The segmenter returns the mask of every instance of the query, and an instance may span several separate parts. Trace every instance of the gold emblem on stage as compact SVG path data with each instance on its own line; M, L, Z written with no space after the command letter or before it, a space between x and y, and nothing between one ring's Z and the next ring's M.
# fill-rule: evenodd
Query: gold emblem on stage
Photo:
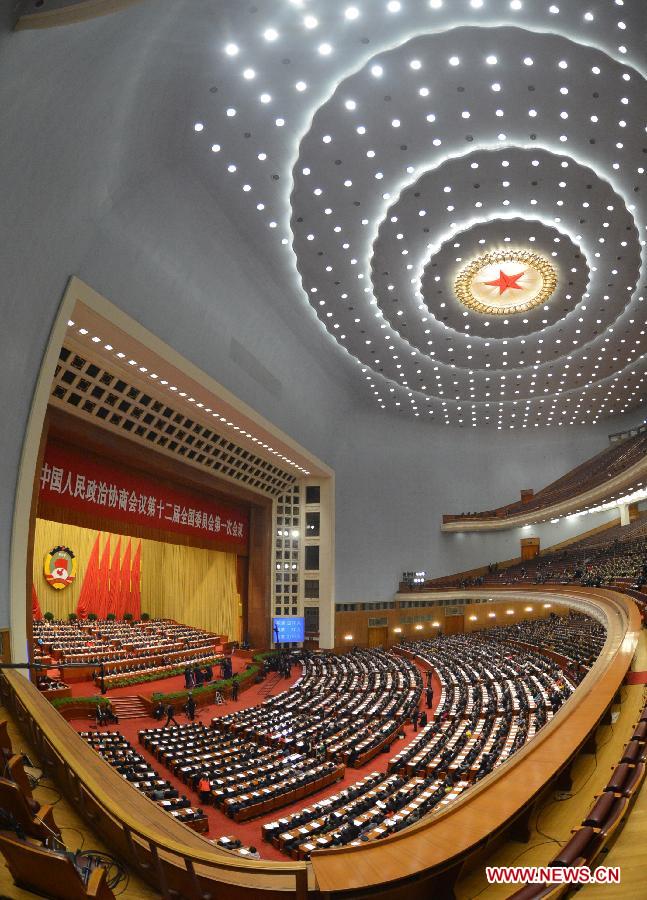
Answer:
M454 285L457 298L466 307L484 315L508 315L526 312L546 302L552 295L557 285L557 276L554 268L547 260L532 251L520 250L502 250L484 253L472 261L459 272Z
M63 546L54 547L45 557L44 566L44 572L47 582L54 588L59 590L65 588L73 582L76 576L76 561L75 556L71 549Z

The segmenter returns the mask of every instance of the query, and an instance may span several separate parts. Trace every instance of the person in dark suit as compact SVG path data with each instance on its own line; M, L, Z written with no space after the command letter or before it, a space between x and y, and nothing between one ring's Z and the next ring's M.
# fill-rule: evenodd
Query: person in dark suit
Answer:
M431 709L433 705L433 689L429 683L426 689L426 705L428 709Z
M172 721L175 726L178 726L178 724L174 717L175 711L173 705L169 704L166 708L167 719L163 727L167 727Z
M427 718L427 714L426 710L422 710L420 713L419 720L419 724L421 729L425 727L427 724L428 719Z
M186 714L190 721L194 721L196 708L196 704L191 692L190 692L186 703L184 707Z

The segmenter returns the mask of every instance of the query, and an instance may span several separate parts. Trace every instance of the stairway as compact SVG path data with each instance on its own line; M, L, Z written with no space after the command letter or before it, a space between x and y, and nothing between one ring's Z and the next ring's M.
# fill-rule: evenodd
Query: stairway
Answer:
M125 719L131 719L143 717L151 717L144 702L137 696L129 697L109 697L115 713L120 720Z

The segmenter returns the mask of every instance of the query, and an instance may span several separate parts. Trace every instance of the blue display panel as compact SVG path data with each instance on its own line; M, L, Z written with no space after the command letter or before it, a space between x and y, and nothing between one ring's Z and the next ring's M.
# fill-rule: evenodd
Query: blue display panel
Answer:
M274 617L272 624L272 639L275 643L304 642L304 617Z

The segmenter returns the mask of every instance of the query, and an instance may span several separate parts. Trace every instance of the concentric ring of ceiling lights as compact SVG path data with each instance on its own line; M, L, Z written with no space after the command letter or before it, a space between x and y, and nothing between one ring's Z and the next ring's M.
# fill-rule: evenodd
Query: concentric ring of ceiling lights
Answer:
M645 127L647 51L637 36L644 33L646 13L619 0L589 5L577 0L562 5L526 0L388 2L354 6L352 16L336 5L292 0L274 20L224 46L238 108L223 99L222 124L208 136L217 160L228 168L222 191L241 187L254 202L249 209L292 248L302 288L325 330L359 363L366 388L378 406L433 417L448 424L514 427L592 422L644 403L645 266L644 253L647 210L642 194L647 155ZM557 284L528 309L489 313L457 298L454 284L459 271L485 253L514 251L533 253L557 273ZM289 159L292 183L288 209L291 239L281 234L281 190L274 196L267 186L255 193L254 173L275 158ZM250 103L242 102L233 76L250 90Z
M457 300L468 308L483 315L505 316L527 312L549 300L557 285L557 275L554 268L546 259L531 251L516 248L508 250L493 250L479 255L460 271L453 285Z

